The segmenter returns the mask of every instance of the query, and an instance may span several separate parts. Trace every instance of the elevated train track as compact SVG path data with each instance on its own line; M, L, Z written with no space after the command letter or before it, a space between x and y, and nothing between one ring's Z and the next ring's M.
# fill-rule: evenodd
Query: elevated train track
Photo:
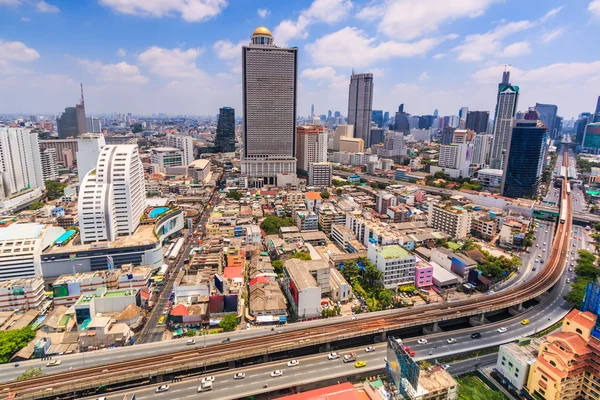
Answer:
M572 223L572 204L565 179L562 185L562 198L567 200L561 204L561 215L569 216L556 227L555 239L548 261L540 273L527 282L490 295L475 296L469 299L447 303L430 304L421 308L392 310L389 315L368 317L355 321L337 321L325 326L283 332L268 336L241 340L154 356L51 374L25 380L0 383L0 391L6 398L25 399L51 398L59 395L96 387L152 378L159 375L171 375L211 365L271 354L304 347L330 343L334 341L410 327L424 325L459 318L478 315L519 305L539 296L551 288L561 277L568 256L570 235ZM564 152L563 163L568 167L568 153Z

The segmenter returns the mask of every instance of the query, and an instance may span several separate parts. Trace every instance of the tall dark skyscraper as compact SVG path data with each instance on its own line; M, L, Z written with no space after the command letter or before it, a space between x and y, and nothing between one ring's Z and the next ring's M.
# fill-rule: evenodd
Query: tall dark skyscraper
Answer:
M536 103L535 107L539 114L539 118L548 128L548 134L550 138L554 140L558 137L559 132L557 124L556 125L558 108L556 105L548 104L544 104Z
M296 113L298 54L298 48L281 48L276 46L271 32L266 28L261 26L253 32L250 43L242 48L242 83L244 124L243 128L244 150L241 166L242 173L249 176L252 185L259 186L263 184L280 185L279 179L289 182L296 175Z
M217 151L222 153L233 152L235 151L235 110L230 107L224 107L220 109L217 126L215 142L215 147Z
M494 123L494 135L490 160L491 168L498 169L502 169L508 147L508 143L517 107L519 94L519 87L511 85L510 80L510 71L504 71L501 83L499 83Z
M547 131L547 127L540 121L532 118L531 113L525 114L526 120L514 121L508 144L508 150L504 167L501 191L503 196L518 198L519 197L527 197L532 198L537 197L542 174L544 149L546 140L548 136Z
M63 139L71 137L75 138L82 134L86 133L87 129L85 110L85 106L83 94L83 88L81 85L81 102L74 107L67 107L61 116L56 119L58 134L59 138Z
M331 120L332 116L332 111L330 110L328 110L327 119L328 121Z
M389 120L389 112L385 111L387 112L384 112L383 119L383 123L386 124Z
M599 96L597 101L597 105L596 106L595 111L592 122L600 122L600 96Z
M419 129L430 129L433 123L434 118L433 115L425 115L419 117L419 121L418 126Z
M405 134L410 134L410 126L408 118L408 114L404 112L404 104L401 104L398 109L398 111L395 115L394 126L394 131L398 132L402 132Z
M489 120L489 111L468 111L466 118L466 126L465 126L467 130L474 130L478 134L483 133L487 133L488 126Z
M586 127L588 123L592 122L592 113L580 113L578 120L575 123L574 129L576 134L576 142L579 146L583 143L583 139Z
M383 111L381 110L373 110L372 113L372 117L371 121L377 124L377 125L380 129L383 125Z
M370 126L372 110L373 94L373 73L368 73L356 74L352 72L349 88L348 117L348 124L354 125L354 137L363 139L365 148L370 146Z

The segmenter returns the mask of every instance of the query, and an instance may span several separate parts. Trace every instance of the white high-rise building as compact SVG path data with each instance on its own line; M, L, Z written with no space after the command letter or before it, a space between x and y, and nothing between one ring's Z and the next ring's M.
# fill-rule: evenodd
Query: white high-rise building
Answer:
M39 143L37 133L32 132L28 129L19 127L0 127L0 171L2 175L2 190L0 190L0 196L5 198L25 189L39 188L43 190L45 188L42 169Z
M242 174L247 174L252 185L259 186L266 184L277 185L280 174L292 175L295 181L296 169L296 126L297 70L297 48L279 48L274 45L274 38L268 29L261 26L253 32L250 43L242 48L243 90L243 131L244 151L241 163Z
M40 156L42 168L42 174L44 182L50 180L54 180L58 178L58 171L57 162L56 149L50 148L40 149Z
M90 133L101 133L102 131L102 127L101 122L98 118L94 117L87 117L86 120L86 124L87 132Z
M310 164L315 163L327 162L327 146L328 132L320 125L303 125L297 127L297 168L308 172Z
M348 119L348 124L354 125L354 137L363 139L366 148L370 147L370 126L372 115L373 91L373 73L368 73L356 74L352 72L349 88Z
M193 138L190 136L179 135L167 134L167 147L172 147L183 150L183 156L182 161L183 165L189 165L195 160L194 153Z
M105 145L105 137L101 134L94 134L88 133L77 138L77 142L78 150L76 154L77 160L78 174L79 182L82 183L87 173L95 169L97 164L98 158L102 149Z
M493 136L489 134L478 134L474 136L472 143L473 145L473 150L471 158L471 163L475 165L482 166L489 164L489 157L493 140Z
M127 145L107 145L103 147L97 162L97 168L88 172L81 184L78 201L80 237L83 244L100 241L114 241L117 236L128 236L133 234L139 225L145 206L146 192L145 188L143 166L139 157L137 145L125 144Z
M503 169L504 161L506 155L509 138L512 132L512 124L516 113L519 94L519 87L510 85L510 72L506 71L503 74L503 78L499 86L494 122L494 135L490 158L490 164L492 169Z

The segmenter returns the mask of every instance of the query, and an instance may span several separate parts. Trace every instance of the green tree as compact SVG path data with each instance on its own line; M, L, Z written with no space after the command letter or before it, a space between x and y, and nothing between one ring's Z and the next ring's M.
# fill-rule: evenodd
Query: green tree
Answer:
M357 264L353 261L348 261L350 262L345 263L343 268L341 272L344 277L348 283L352 283L360 274L360 269Z
M59 198L63 196L65 187L67 187L67 184L65 183L53 181L45 181L45 186L47 191L47 195L50 200L54 200Z
M267 216L263 221L259 227L268 235L273 235L278 233L280 227L294 226L294 220L291 218L281 218L274 216Z
M190 329L186 332L186 336L189 337L194 337L195 335L195 331L191 329Z
M0 363L7 363L14 354L29 343L35 336L34 332L29 326L21 329L10 330L5 332L0 332Z
M291 257L294 258L299 259L304 261L308 261L312 260L312 259L309 253L303 252L297 252Z
M274 272L279 275L283 274L283 262L280 260L273 260L271 263L274 269Z
M336 189L336 194L339 196L341 196L343 192L343 189L339 188Z
M320 193L321 198L324 199L329 199L330 197L330 193L328 191L324 191Z
M233 191L228 192L226 196L226 197L234 200L239 201L243 196L241 193L236 190L231 190Z
M44 203L40 201L35 201L31 203L28 208L30 209L28 210L32 210L34 211L39 209L43 207L44 207Z
M131 126L132 132L133 133L139 133L143 131L142 126L141 124L134 124Z
M28 367L23 373L16 378L14 379L19 380L24 380L44 375L42 371L41 367Z
M378 294L378 300L380 301L381 305L383 308L387 308L391 306L393 304L394 300L394 294L391 290L387 289L383 289L385 290L381 290Z
M219 324L219 327L223 329L226 332L234 331L236 328L238 323L236 314L226 314L222 319Z

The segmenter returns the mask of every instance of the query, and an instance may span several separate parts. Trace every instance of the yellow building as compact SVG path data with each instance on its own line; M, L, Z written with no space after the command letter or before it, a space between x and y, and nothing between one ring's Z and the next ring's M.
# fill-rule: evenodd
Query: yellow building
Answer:
M594 400L600 399L600 341L591 335L597 317L592 313L573 310L565 318L561 332L548 335L545 342L541 345L538 357L529 374L527 385L527 390L533 398L547 400L573 400L577 399Z
M363 139L359 138L342 137L339 141L340 145L339 146L341 152L360 153L364 152L364 143Z

